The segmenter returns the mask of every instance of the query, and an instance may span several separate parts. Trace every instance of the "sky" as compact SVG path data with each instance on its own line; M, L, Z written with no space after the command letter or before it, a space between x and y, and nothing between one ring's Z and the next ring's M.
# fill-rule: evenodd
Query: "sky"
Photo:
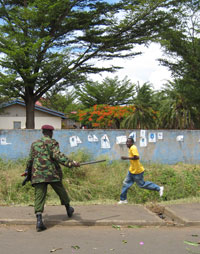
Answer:
M136 46L135 50L144 52L142 55L138 55L131 59L115 59L111 61L100 61L96 64L98 67L103 66L107 67L112 65L116 65L123 67L123 69L118 70L114 73L110 73L106 72L100 75L98 74L94 74L89 76L92 80L101 82L105 77L113 78L117 75L120 81L126 77L133 83L142 85L146 82L151 83L154 90L161 90L164 84L166 84L170 79L172 82L171 72L165 67L159 64L158 58L164 58L163 54L160 48L160 44L153 43L147 48L144 46ZM115 3L120 0L104 0L110 3ZM122 14L119 14L119 18L120 16Z
M133 83L138 83L141 85L147 82L152 83L154 90L160 90L163 84L168 82L166 80L172 80L169 70L165 67L160 65L157 59L162 57L162 52L160 48L159 44L152 43L147 49L143 46L138 46L139 48L143 53L142 55L136 56L130 59L116 59L109 61L108 60L104 61L100 61L95 64L98 66L107 66L116 65L123 67L122 69L118 70L114 73L105 72L101 74L93 74L89 76L92 80L101 82L105 77L113 78L117 75L120 81L126 77ZM107 0L108 2L113 3L119 0Z
M108 66L114 64L120 65L123 69L118 70L114 73L109 73L107 72L100 75L96 74L90 75L90 78L95 81L101 82L105 77L115 78L113 77L118 76L120 81L126 77L133 83L138 83L142 86L146 81L152 84L154 90L160 90L163 86L163 84L167 83L167 80L172 80L170 71L165 67L160 65L157 59L164 57L159 45L154 43L153 43L147 48L143 47L145 46L140 47L143 54L135 57L131 59L115 59L111 61L102 61L97 63L97 66Z

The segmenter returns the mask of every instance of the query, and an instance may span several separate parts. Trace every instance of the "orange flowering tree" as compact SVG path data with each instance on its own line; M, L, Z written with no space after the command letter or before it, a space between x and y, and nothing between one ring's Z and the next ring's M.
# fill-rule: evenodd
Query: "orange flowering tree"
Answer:
M87 126L90 128L120 128L120 123L127 117L135 113L135 108L133 105L127 106L119 106L99 105L95 105L89 109L81 110L78 113L78 119L82 124Z

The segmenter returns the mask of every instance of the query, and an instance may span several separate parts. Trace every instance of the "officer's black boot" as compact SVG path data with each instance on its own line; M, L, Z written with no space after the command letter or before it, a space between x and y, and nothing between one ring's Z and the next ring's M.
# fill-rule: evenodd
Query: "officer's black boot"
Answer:
M72 217L72 216L74 212L74 208L72 207L68 204L69 205L65 205L67 212L68 217Z
M36 230L38 232L45 230L46 230L46 228L44 224L43 223L42 218L42 214L40 213L38 214L36 214L37 219Z

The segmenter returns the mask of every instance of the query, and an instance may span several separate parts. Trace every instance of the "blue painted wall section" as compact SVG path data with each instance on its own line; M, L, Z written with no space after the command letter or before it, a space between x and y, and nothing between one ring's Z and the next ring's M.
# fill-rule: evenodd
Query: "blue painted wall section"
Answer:
M75 129L73 130L54 130L54 138L59 142L61 151L68 155L73 152L76 152L81 149L91 154L92 158L95 159L105 157L111 160L118 160L123 155L128 155L128 149L125 144L116 144L116 138L122 136L128 137L132 132L136 132L136 145L138 148L140 155L141 161L167 164L174 164L179 162L195 164L200 163L200 130L145 130L146 146L141 145L141 130L89 130ZM14 160L28 157L30 149L31 143L38 139L42 136L42 132L39 130L0 130L0 158ZM110 142L106 141L106 144L110 144L110 148L104 148L102 139L106 134ZM88 137L94 136L98 138L98 142L89 142ZM156 142L149 142L149 135L156 138ZM73 145L74 139L78 138L78 142L75 147ZM158 139L159 133L162 133L163 139Z

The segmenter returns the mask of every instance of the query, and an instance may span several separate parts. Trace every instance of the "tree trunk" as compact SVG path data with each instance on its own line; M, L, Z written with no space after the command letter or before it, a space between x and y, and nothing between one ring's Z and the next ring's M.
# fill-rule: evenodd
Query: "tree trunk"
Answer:
M117 129L120 129L120 121L119 120L115 118L115 125Z
M25 99L26 111L26 129L35 129L35 103L34 98L29 97L26 101Z

